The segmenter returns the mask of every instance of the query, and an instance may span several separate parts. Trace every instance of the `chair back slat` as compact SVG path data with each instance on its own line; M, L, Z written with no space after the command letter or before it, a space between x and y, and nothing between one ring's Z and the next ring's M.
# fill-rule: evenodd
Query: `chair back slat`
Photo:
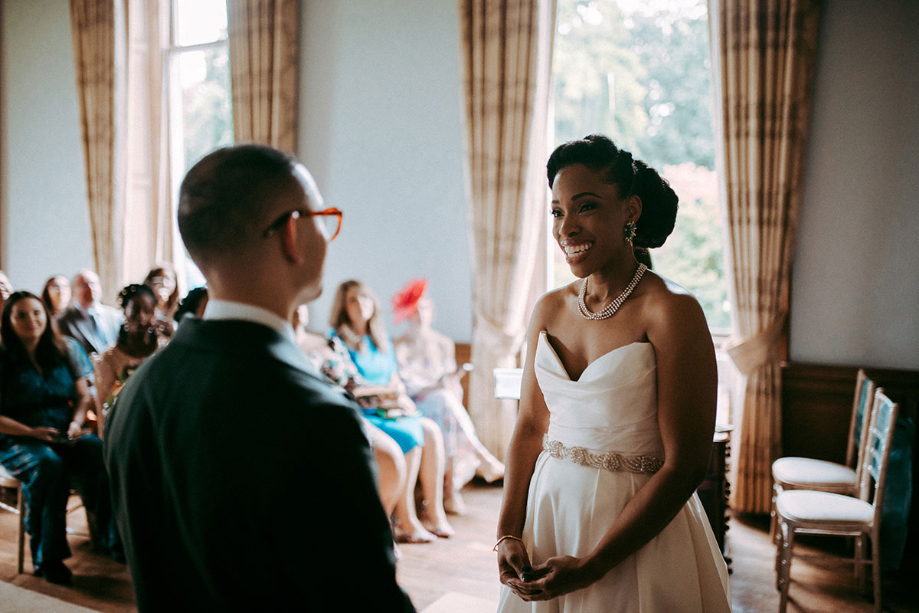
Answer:
M876 384L867 375L863 368L858 370L847 446L846 465L858 471L862 464L863 452L867 438L871 415L874 404L874 395Z
M872 503L875 509L875 520L880 522L880 513L883 505L884 489L886 482L886 474L890 456L893 436L898 415L899 406L888 398L882 388L877 388L875 392L871 421L868 430L868 435L864 450L862 467L859 486L859 497L867 502Z

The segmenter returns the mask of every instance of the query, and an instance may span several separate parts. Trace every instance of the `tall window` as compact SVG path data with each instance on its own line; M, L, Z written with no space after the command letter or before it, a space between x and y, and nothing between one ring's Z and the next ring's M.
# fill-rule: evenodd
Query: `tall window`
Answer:
M692 291L701 303L713 333L726 332L731 323L723 261L722 221L719 209L712 116L711 64L706 0L559 0L553 68L554 92L554 125L556 145L592 133L603 133L663 174L681 198L676 228L662 248L651 251L655 270ZM574 279L553 239L553 283L556 288Z
M225 0L172 0L168 57L169 125L171 175L174 183L171 193L176 197L179 185L187 170L205 154L218 147L232 144L234 139L231 100L229 47L227 35L227 12ZM193 287L203 284L203 277L189 259L186 264L187 286Z

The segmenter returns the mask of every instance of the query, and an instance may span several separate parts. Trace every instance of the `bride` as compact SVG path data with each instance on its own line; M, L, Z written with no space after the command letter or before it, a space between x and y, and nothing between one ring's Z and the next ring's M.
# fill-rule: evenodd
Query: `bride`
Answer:
M699 303L685 290L638 263L634 250L661 246L674 227L678 196L656 172L605 137L594 135L559 146L546 165L552 196L553 234L578 281L542 296L530 322L518 421L509 447L504 498L498 525L497 553L502 590L499 612L718 612L731 610L727 569L695 491L705 474L711 451L716 405L717 372L711 337Z

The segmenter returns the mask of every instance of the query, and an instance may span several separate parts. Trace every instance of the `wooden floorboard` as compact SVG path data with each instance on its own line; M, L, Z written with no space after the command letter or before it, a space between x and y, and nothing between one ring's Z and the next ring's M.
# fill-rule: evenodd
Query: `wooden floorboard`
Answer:
M423 545L401 545L402 557L398 567L399 581L420 611L453 595L463 595L476 602L496 603L499 590L494 554L491 550L502 492L500 486L475 483L463 490L469 511L464 517L450 517L457 532L455 537ZM129 574L126 567L92 552L85 534L85 514L79 509L69 516L68 525L78 533L69 537L74 556L68 563L75 573L74 585L70 587L55 586L31 575L31 564L27 557L27 574L17 575L15 561L16 516L0 510L0 580L69 602L100 611L111 612L135 611ZM819 539L803 539L797 551L818 557L793 560L789 613L824 612L841 613L874 611L870 598L861 593L852 575L851 565L836 555L846 551L845 543L839 538ZM764 518L732 517L727 543L733 563L731 582L735 613L777 612L778 600L773 569L774 550L767 533L768 525ZM912 552L899 572L884 577L884 610L892 613L919 612L919 569L916 552Z
M71 586L52 585L42 578L33 576L28 540L26 535L24 574L18 574L16 536L18 529L18 516L0 509L0 580L26 589L98 611L116 613L136 611L133 588L127 566L113 561L107 557L94 552L89 540L85 512L81 506L78 497L72 495L68 508L74 509L68 515L67 520L69 533L68 540L73 555L66 563L75 575Z

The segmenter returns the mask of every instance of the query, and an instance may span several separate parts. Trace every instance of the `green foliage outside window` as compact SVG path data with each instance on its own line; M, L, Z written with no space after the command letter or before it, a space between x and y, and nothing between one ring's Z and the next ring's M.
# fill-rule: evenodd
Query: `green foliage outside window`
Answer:
M203 79L183 89L184 152L186 170L213 149L233 143L233 133L231 103L229 52L226 46L201 50L184 52L189 55L195 54L201 57L194 58L203 65L205 75Z
M662 249L651 251L656 271L692 291L700 301L713 330L731 327L724 270L721 214L717 199L717 178L714 168L713 102L707 8L704 0L661 1L611 0L559 0L553 63L555 135L556 145L592 133L605 133L620 145L663 173L681 198L676 229ZM555 245L555 283L557 287L574 279Z

